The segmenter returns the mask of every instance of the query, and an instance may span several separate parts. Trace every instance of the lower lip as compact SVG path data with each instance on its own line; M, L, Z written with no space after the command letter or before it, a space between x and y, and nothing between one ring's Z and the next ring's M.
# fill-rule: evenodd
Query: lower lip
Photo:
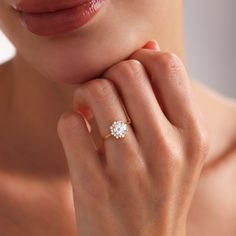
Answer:
M42 36L52 36L66 32L72 31L81 27L91 20L99 11L103 7L106 0L90 0L90 1L74 7L54 12L38 13L32 13L20 12L20 17L23 24L28 30L35 34Z

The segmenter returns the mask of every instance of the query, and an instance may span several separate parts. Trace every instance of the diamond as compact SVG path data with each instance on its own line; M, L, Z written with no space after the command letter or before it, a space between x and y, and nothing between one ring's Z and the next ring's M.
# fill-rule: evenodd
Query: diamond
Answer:
M128 130L127 128L127 124L125 122L121 121L115 121L110 127L111 133L114 137L118 139L118 138L122 138L126 136L124 135L126 135Z

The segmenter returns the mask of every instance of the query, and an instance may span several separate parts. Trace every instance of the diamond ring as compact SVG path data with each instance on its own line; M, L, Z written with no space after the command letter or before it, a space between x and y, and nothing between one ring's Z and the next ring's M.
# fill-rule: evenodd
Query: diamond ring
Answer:
M106 139L110 137L110 136L114 136L116 139L123 138L125 137L128 131L127 125L130 124L131 124L131 120L128 118L129 119L125 122L121 120L114 121L110 127L110 133L104 136L103 139Z

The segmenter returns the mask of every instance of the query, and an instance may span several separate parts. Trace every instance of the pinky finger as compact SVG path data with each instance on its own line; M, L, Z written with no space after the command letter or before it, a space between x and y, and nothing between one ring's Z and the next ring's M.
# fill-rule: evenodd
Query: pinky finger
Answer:
M94 179L101 180L102 174L102 165L89 132L86 122L82 115L76 113L72 111L63 114L60 118L57 125L57 129L58 135L62 143L66 157L68 162L69 170L72 182L73 187L84 186L88 186L96 180Z

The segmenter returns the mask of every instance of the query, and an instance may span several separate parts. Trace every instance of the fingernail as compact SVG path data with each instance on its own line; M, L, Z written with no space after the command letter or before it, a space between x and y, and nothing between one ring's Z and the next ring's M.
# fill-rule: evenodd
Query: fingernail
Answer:
M151 42L153 43L153 46L156 51L160 51L160 49L159 45L156 40L152 40Z
M155 39L151 39L153 40L148 41L146 45L145 44L144 48L148 49L157 50L155 51L160 51L160 49L159 45Z

